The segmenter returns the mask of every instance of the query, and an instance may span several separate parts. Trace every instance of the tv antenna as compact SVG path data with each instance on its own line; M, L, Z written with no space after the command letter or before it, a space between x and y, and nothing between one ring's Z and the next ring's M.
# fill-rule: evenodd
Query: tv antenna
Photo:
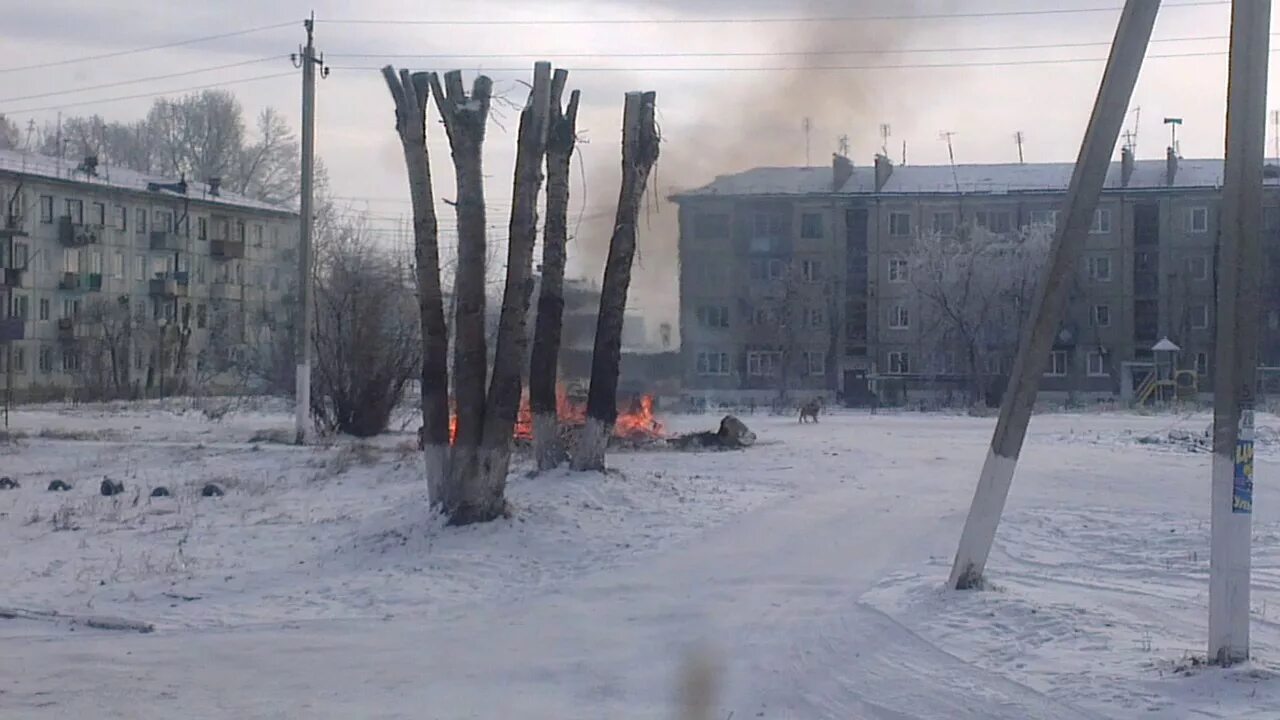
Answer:
M1170 146L1175 155L1180 155L1177 139L1177 129L1183 122L1182 118L1176 117L1165 117L1163 123L1170 126L1171 137Z
M953 143L953 138L957 133L954 131L940 131L939 138L945 141L947 145L950 165L951 168L956 191L959 192L959 186L955 163Z
M838 139L838 151L840 155L847 158L850 152L849 139L848 134L843 134Z
M802 122L802 127L804 135L805 149L805 167L811 167L810 150L810 140L812 127L812 123L810 117L805 117Z
M1024 137L1023 131L1015 131L1015 132L1013 137L1018 149L1018 158L1019 164L1025 164L1023 151Z
M891 134L891 126L887 123L883 123L879 125L879 131L882 142L881 150L881 154L888 158L887 142Z

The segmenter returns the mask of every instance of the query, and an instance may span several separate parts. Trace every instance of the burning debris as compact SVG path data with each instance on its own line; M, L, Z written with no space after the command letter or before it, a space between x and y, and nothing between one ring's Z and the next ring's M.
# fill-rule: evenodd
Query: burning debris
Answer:
M620 411L615 422L611 444L635 447L662 442L666 437L665 426L658 420L654 411L655 402L653 396L648 394L634 397L625 410ZM569 444L575 435L587 422L586 399L571 396L563 386L557 386L557 411L562 437ZM513 439L518 446L525 446L533 441L534 433L533 415L527 394L521 400L513 433ZM450 439L452 443L456 438L457 428L457 411L452 411L450 417Z

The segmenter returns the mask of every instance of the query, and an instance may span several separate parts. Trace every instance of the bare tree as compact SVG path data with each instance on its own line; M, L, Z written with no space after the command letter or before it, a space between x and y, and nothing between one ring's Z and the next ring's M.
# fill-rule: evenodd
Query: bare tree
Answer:
M16 123L2 113L0 113L0 149L14 149L20 147L23 143L20 130Z
M435 76L427 76L434 99L443 120L452 150L458 196L456 202L458 233L458 246L453 300L456 304L454 357L453 361L457 424L450 467L451 485L462 492L449 519L459 524L490 519L504 509L492 507L502 499L478 495L478 457L484 429L485 387L487 360L485 329L485 287L486 217L482 163L482 151L492 92L492 80L482 75L476 78L470 96L465 92L460 71L445 73L443 89Z
M493 368L486 402L481 457L481 481L477 521L492 519L505 511L504 492L510 461L511 443L522 394L522 378L528 356L527 320L532 288L532 265L537 232L537 203L543 179L543 166L546 153L552 69L548 62L537 62L534 69L533 85L519 123L506 273Z
M554 467L567 457L562 445L557 412L557 377L564 303L563 284L566 263L567 220L570 191L570 167L576 141L576 123L580 94L576 89L571 94L567 108L562 110L561 101L568 73L562 69L556 71L551 87L550 118L547 145L547 212L543 240L543 252L534 340L530 363L530 404L533 415L536 465L541 471Z
M1027 317L1040 272L1046 257L1051 230L1033 224L1012 235L998 235L976 228L960 237L928 235L917 241L907 262L908 280L920 301L924 336L932 340L935 352L960 352L972 400L980 398L983 391L982 377L987 357L998 367L1010 362L1017 349L1018 333Z
M388 65L382 70L396 106L396 128L402 143L409 180L414 219L414 250L421 336L423 343L421 385L423 436L429 503L450 515L461 493L450 483L450 453L448 355L449 332L445 320L441 281L438 227L426 139L426 114L431 76L425 73L396 72Z
M315 310L312 410L324 429L367 438L385 431L392 412L402 398L405 385L419 373L422 345L417 330L417 311L409 291L411 281L405 268L373 245L356 227L317 256Z
M121 398L130 394L130 349L134 333L133 320L127 296L122 296L115 301L99 299L89 302L78 318L67 322L79 322L77 346L79 357L82 392L87 392L94 399Z
M296 171L299 161L299 143L284 118L272 108L267 107L257 117L257 139L241 150L239 161L231 178L234 191L267 202L282 204L297 199L300 189L300 180Z
M621 356L621 335L635 249L639 211L648 178L659 154L659 137L655 121L655 92L628 92L625 99L623 122L622 179L618 204L602 286L600 306L594 345L586 424L579 436L572 461L575 470L604 470L606 446L617 417L616 398Z

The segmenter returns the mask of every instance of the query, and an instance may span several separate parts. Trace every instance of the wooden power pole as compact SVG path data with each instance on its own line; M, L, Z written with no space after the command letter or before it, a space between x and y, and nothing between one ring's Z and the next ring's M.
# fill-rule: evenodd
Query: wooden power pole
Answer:
M1227 109L1226 148L1220 232L1214 397L1214 432L1211 495L1211 536L1208 658L1225 666L1249 658L1250 561L1254 423L1260 294L1262 196L1267 114L1265 109L1271 0L1234 0L1232 10Z
M304 21L307 37L306 45L302 49L300 60L303 77L302 101L301 182L299 263L299 310L295 340L296 381L295 440L296 444L305 444L310 423L311 390L310 383L313 278L312 273L312 249L314 221L314 125L316 68L321 67L321 76L327 76L327 68L323 68L323 58L317 55L313 43L314 15Z
M1039 382L1065 311L1074 267L1086 239L1114 149L1143 60L1159 6L1158 0L1126 0L1093 110L1069 186L1062 213L1065 219L1054 239L1028 327L1024 329L993 438L964 527L949 581L951 587L962 589L980 586L986 563L1006 501L1037 393Z

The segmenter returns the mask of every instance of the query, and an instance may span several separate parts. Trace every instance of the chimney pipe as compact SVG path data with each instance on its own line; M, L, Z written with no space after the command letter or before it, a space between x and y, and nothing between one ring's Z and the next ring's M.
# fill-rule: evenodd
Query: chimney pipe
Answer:
M885 155L881 154L877 154L875 158L875 192L881 192L887 183L891 176L893 171L893 162Z
M1122 149L1121 154L1121 183L1122 187L1128 187L1134 170L1135 162L1133 148L1126 144Z
M1171 187L1174 182L1178 165L1178 157L1174 147L1168 147L1166 157L1166 184Z
M209 195L213 197L218 197L220 194L220 189L221 177L211 177L207 179Z
M837 154L833 154L832 159L832 192L838 192L849 180L853 174L853 165L850 159L843 155Z

